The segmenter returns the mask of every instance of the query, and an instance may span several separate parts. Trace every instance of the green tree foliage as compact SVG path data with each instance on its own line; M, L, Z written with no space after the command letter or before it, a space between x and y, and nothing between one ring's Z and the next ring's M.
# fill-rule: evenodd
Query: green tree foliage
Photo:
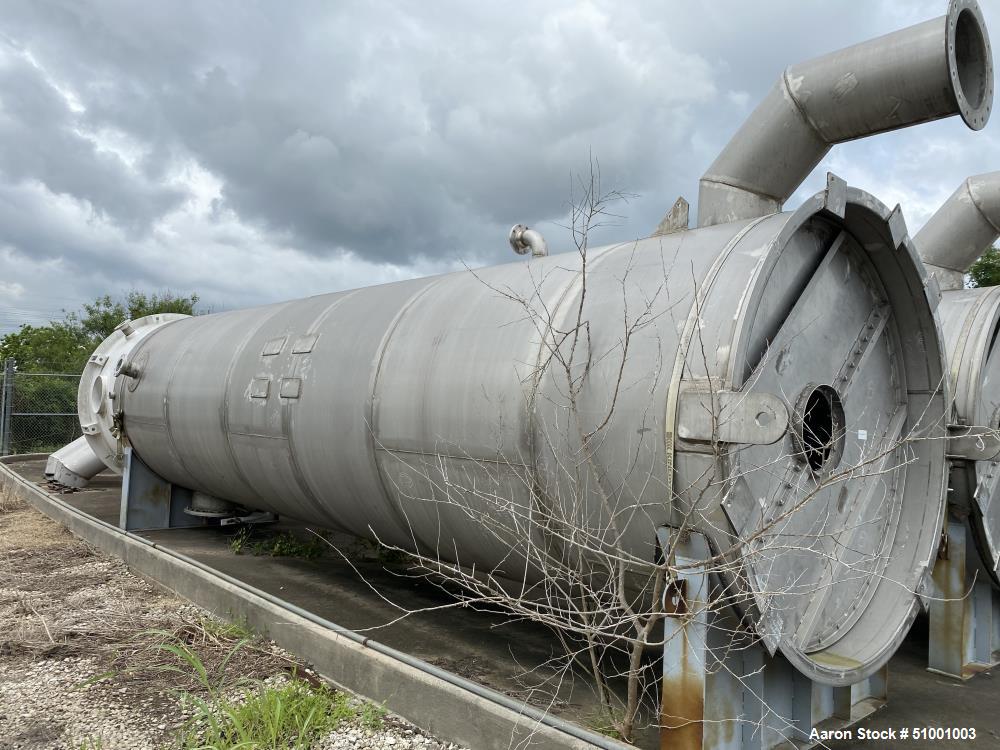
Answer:
M54 322L44 326L23 325L17 332L7 334L0 339L0 363L10 357L15 360L18 370L22 372L39 372L76 373L82 371L83 365L94 347L89 345L91 340L76 326L60 322Z
M984 287L1000 285L1000 249L994 246L987 249L969 269L972 287Z
M79 329L98 343L111 334L116 326L125 320L133 320L149 315L160 313L175 313L192 315L199 298L196 294L186 297L177 297L169 293L147 295L137 291L131 291L124 298L115 300L108 295L98 298L93 303L85 304L81 313L71 313L68 317Z
M132 290L124 298L116 299L106 295L84 305L81 311L69 313L63 321L56 321L44 326L23 325L17 332L10 333L0 338L0 361L10 357L16 360L18 373L37 372L80 373L95 348L122 321L157 313L171 313L194 314L194 308L199 299L197 295L178 297L168 293L150 295Z

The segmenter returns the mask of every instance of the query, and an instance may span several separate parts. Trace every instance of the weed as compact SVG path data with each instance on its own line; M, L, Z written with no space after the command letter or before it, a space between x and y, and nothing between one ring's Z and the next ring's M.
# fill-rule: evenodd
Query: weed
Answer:
M255 542L250 549L256 555L264 555L286 557L296 557L306 559L313 559L322 556L325 550L325 541L315 537L308 540L300 539L290 532L281 532L283 533Z
M96 737L92 736L88 736L80 745L78 750L103 750L103 739L99 736Z
M399 565L408 561L410 557L405 551L389 547L378 542L364 538L360 538L354 541L354 548L350 551L353 557L364 560L374 560L383 564L392 566Z
M278 687L266 686L259 682L234 699L218 696L212 702L187 694L183 701L194 712L178 740L182 750L193 750L206 747L227 750L234 748L259 748L263 749L292 748L305 750L314 742L355 716L355 712L344 695L325 687L315 688L302 681L291 680Z
M376 704L365 702L361 707L358 715L360 723L364 728L374 731L382 728L387 712L384 707Z
M0 492L0 514L22 509L27 506L24 502L12 492Z
M256 636L255 632L246 624L245 620L240 622L229 622L212 616L203 616L198 619L198 625L209 635L217 639L233 641L250 641Z
M186 643L178 638L176 634L167 631L153 630L142 634L163 637L163 641L152 644L153 649L172 655L179 664L158 664L148 667L148 671L178 674L189 678L212 697L216 697L226 684L226 669L233 658L249 641L245 639L238 641L227 653L212 674L199 655Z
M599 710L587 716L584 723L590 729L595 732L617 740L621 740L621 734L615 729L613 720L608 714L607 710Z
M150 634L166 638L152 647L173 657L172 662L149 667L152 671L174 673L184 676L192 683L192 690L179 691L182 708L190 715L176 739L180 750L243 750L251 748L262 750L304 750L345 722L356 721L364 727L373 730L381 727L386 713L382 707L366 703L356 708L347 696L319 683L314 684L292 677L275 686L258 679L227 676L227 666L248 641L240 639L215 669L209 669L191 646L175 635L164 631L150 631Z
M246 548L252 536L253 532L252 527L248 526L241 526L237 531L230 539L229 546L232 552L236 554L242 554Z
M307 540L301 539L291 532L287 531L276 534L271 534L255 539L255 529L250 526L243 526L230 538L229 545L230 549L236 554L247 552L260 556L296 557L306 559L312 559L322 556L326 547L326 541L320 537L315 536Z

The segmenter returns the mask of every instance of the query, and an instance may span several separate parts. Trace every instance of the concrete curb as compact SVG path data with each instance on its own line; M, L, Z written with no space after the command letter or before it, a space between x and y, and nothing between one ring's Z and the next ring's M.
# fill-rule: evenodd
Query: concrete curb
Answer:
M5 464L44 456L20 455L0 458L0 494L7 499L20 499L69 529L75 535L125 562L131 569L151 579L172 592L220 616L241 621L312 664L320 674L345 689L381 705L441 739L476 750L507 750L511 748L531 748L541 750L584 750L596 747L625 750L631 747L594 734L594 743L542 723L530 715L538 712L528 706L522 714L500 704L511 699L498 695L494 701L376 650L294 612L290 606L260 595L248 586L209 571L175 553L92 517L51 496ZM581 735L593 734L581 729Z

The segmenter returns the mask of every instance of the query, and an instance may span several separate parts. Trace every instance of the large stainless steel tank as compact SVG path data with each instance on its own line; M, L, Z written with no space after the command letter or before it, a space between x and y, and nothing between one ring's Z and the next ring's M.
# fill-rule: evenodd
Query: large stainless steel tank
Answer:
M651 322L632 335L618 400L595 457L602 481L618 487L611 510L623 519L621 547L640 558L653 558L656 526L689 524L708 534L718 552L737 550L753 567L746 573L765 609L767 632L798 667L826 681L850 681L884 662L906 632L940 529L946 463L943 440L905 441L908 436L943 437L945 406L942 354L921 271L896 216L861 191L841 193L843 218L822 193L797 211L607 247L590 256L585 311L596 353L579 406L588 426L595 427L605 413L621 360L615 356L625 313L650 307ZM115 385L129 443L150 468L175 483L255 507L426 550L517 577L525 567L508 540L494 538L461 504L483 514L502 512L483 499L494 493L529 513L533 503L577 499L564 481L574 450L559 374L550 368L533 380L546 346L525 312L495 290L510 290L550 312L560 328L577 307L583 278L573 254L178 321L157 328L136 345L124 366L138 374ZM735 425L717 455L698 414L709 386L753 405L750 425ZM594 492L584 493L579 523L599 534L609 520ZM813 433L832 437L833 451L805 450ZM761 532L752 551L740 544ZM442 502L449 487L461 502ZM529 529L545 545L544 527Z
M939 312L946 345L948 368L954 399L952 419L953 424L988 430L1000 430L1000 348L997 344L1000 331L1000 287L964 289L964 274L972 264L1000 235L1000 171L967 178L915 237L916 246L942 289ZM970 525L985 568L998 586L1000 581L1000 462L994 457L988 460L958 460L952 466L949 498L959 512L968 514Z
M160 323L132 342L124 329L106 343L123 356L92 360L81 384L81 416L90 445L111 467L120 468L118 445L125 439L148 466L171 482L240 503L331 526L514 577L540 575L522 556L527 539L540 546L560 543L551 526L530 520L556 506L585 530L641 560L654 559L657 526L698 529L731 565L719 572L727 584L749 587L760 633L800 670L820 682L848 685L887 662L909 627L937 545L943 514L947 401L944 355L923 272L899 213L837 179L794 212L776 213L795 185L836 141L958 113L974 128L983 127L992 99L992 66L976 3L952 0L947 16L787 71L778 89L754 114L704 180L700 228L593 250L584 268L574 252L480 270L326 295L270 306ZM582 382L573 424L563 376L548 356L581 309L587 332L586 355L569 374ZM526 520L522 538L496 538L481 519L515 512ZM592 462L580 469L580 432L599 430ZM782 132L797 145L788 151L753 150L780 141ZM787 169L791 173L772 192L769 181ZM623 332L642 315L625 348Z

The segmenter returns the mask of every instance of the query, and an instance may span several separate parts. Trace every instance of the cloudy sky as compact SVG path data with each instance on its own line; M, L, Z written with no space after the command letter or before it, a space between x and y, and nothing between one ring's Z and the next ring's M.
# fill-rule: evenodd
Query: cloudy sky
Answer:
M695 203L699 176L786 65L944 13L946 0L836 3L801 0L715 0L708 4L632 1L514 3L357 1L320 2L7 0L0 18L0 331L54 317L97 295L135 290L199 293L207 307L221 310L514 259L505 239L510 225L521 221L541 229L555 252L569 248L564 222L572 175L587 170L591 153L601 164L604 185L635 193L620 225L603 231L607 242L647 235L679 194ZM903 208L913 233L968 174L1000 169L1000 117L976 134L955 118L836 147L788 205L819 189L827 169ZM1000 38L1000 0L980 0L995 38Z

